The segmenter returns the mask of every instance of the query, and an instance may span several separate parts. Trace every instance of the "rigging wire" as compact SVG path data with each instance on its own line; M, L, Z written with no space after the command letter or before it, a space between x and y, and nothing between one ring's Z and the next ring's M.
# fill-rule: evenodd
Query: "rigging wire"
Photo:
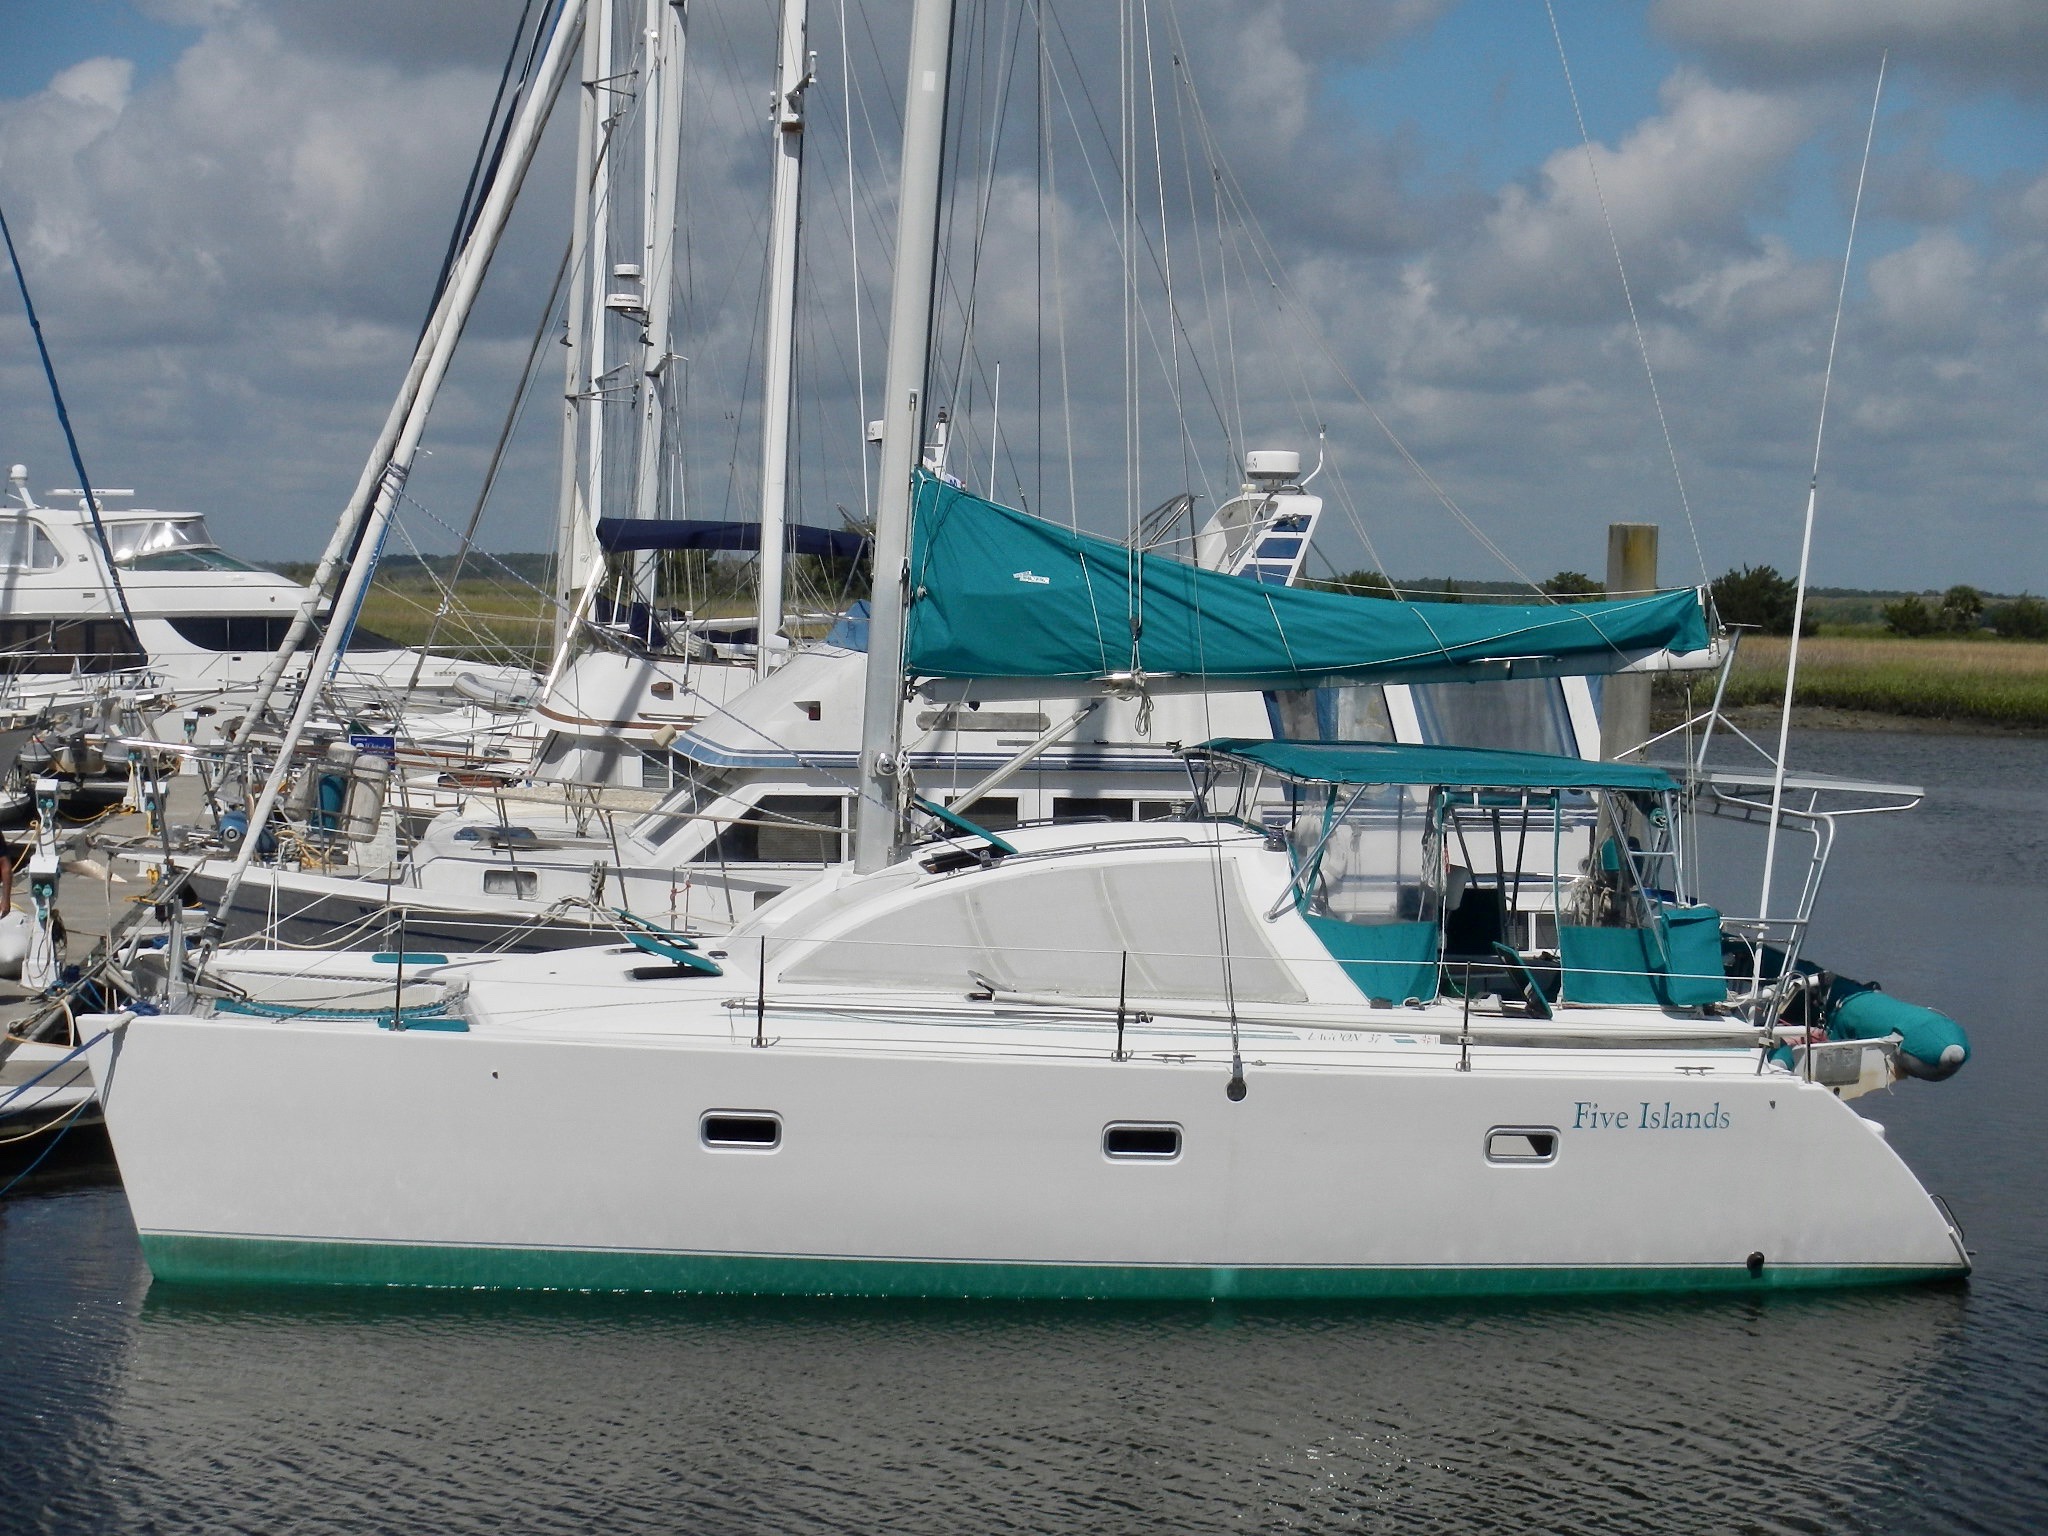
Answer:
M522 366L519 387L513 394L446 581L444 596L431 621L414 666L410 686L418 685L422 667L455 600L455 595L487 505L496 484L511 437L526 413L538 375L536 364L553 324L569 269L573 243L565 248Z
M524 0L471 166L439 272L432 287L429 305L418 335L423 338L451 274L461 248L472 229L481 205L477 193L495 177L515 115L517 102L531 76L546 28L535 28L530 38L527 31L535 0ZM514 72L524 42L528 54L515 83ZM514 99L507 104L508 90Z
M862 521L871 525L873 518L870 459L867 447L867 395L862 320L863 285L860 264L855 175L850 49L846 25L846 0L838 0L842 89L842 119L844 126L849 254L853 293L852 307L858 452L860 466Z
M134 629L134 617L101 515L99 499L92 489L40 322L26 282L25 272L4 215L0 210L0 238L4 240L55 409L79 483L80 492L105 560L105 574L132 636Z
M1557 20L1553 0L1543 0L1582 141L1589 175L1604 223L1655 410L1698 565L1703 586L1709 579L1707 564L1644 334L1611 215L1598 175L1596 159Z

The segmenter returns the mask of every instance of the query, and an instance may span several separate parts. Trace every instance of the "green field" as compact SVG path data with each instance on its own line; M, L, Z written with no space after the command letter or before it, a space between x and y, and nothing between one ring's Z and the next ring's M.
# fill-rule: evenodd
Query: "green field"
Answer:
M480 661L532 663L537 655L543 662L553 639L553 626L543 597L530 590L501 581L465 579L457 584L451 611L435 630L434 616L441 597L435 586L420 578L393 580L380 576L365 598L360 625L405 645L423 645L434 629L434 649Z
M1910 717L2021 728L2048 728L2048 643L1959 638L1948 639L1821 635L1802 640L1795 702L1801 704ZM1729 707L1781 703L1788 641L1782 637L1748 635L1743 639L1726 699ZM1696 701L1710 697L1711 679L1694 683Z

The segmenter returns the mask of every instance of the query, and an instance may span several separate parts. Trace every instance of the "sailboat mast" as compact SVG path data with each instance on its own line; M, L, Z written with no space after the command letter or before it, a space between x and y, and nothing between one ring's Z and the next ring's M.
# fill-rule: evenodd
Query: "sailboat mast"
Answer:
M587 29L596 36L591 87L597 106L597 131L603 147L594 183L586 228L586 270L587 314L585 377L588 382L588 429L583 435L583 485L592 524L613 510L605 491L607 427L606 379L610 368L607 332L612 311L608 301L613 280L610 231L614 187L619 159L614 131L621 112L622 88L617 57L613 0L589 0Z
M555 649L558 653L569 637L576 595L595 558L593 497L586 493L579 454L581 428L594 394L588 369L591 302L589 275L594 244L590 236L594 186L599 171L601 99L605 91L606 38L602 27L593 23L585 28L582 94L580 98L565 337L566 351L558 511L554 548Z
M684 55L684 0L646 0L645 39L647 66L642 79L645 190L642 207L642 290L646 326L641 337L640 417L633 517L646 520L659 517L670 430L667 375L673 356L672 327L677 187L680 168L682 85ZM645 564L636 585L639 595L652 598L654 558L651 552L639 557Z
M855 844L855 870L869 873L890 863L895 854L903 793L899 771L903 653L913 475L920 446L938 228L940 179L953 26L953 0L916 0L913 12L901 160L896 255L886 376L867 667L865 685Z
M814 74L806 47L809 0L782 0L777 75L770 111L773 172L769 236L767 330L764 358L761 500L758 565L757 676L766 677L776 661L774 641L783 624L789 441L793 381L795 308L804 117L802 97Z

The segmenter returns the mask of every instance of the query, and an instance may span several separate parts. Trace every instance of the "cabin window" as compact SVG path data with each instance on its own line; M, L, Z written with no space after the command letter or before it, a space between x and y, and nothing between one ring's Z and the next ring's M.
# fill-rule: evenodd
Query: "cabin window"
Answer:
M64 557L39 524L17 517L0 521L0 571L47 571L63 567Z
M726 826L700 859L707 862L826 864L842 862L847 799L838 795L765 795L755 802L736 807L736 820Z
M1077 822L1100 820L1122 822L1170 819L1179 815L1186 802L1125 797L1054 797L1051 818L1056 822Z
M711 1149L773 1152L779 1148L782 1137L782 1124L778 1115L763 1112L713 1111L704 1115L700 1122L700 1137L704 1146Z
M201 650L219 653L274 653L282 646L294 621L291 615L170 615L166 620L181 639ZM399 650L398 643L359 626L350 631L345 649L350 653ZM314 629L301 638L299 650L309 650L319 642L320 629Z
M689 759L674 751L639 748L640 787L645 789L669 791L688 783L693 765Z
M1493 1164L1522 1165L1548 1164L1555 1162L1560 1142L1560 1133L1554 1127L1495 1127L1488 1131L1485 1144L1486 1160Z
M216 545L200 516L113 521L107 525L107 538L114 558L124 569L140 571L251 571L257 568L224 552Z
M716 802L731 792L732 776L708 771L681 754L670 754L671 792L662 804L635 824L631 835L635 841L649 848L662 847Z
M1182 1149L1182 1128L1171 1123L1115 1123L1105 1127L1103 1134L1103 1152L1106 1157L1120 1161L1170 1161L1178 1158Z
M147 659L130 627L123 620L110 618L60 621L0 620L0 670L10 673L71 673L74 669L86 673L103 673L147 665Z
M1414 685L1412 691L1423 739L1429 744L1512 750L1576 757L1578 750L1561 679L1540 678Z
M536 872L524 870L494 870L484 871L482 883L484 894L506 896L525 900L536 898L538 890L538 876Z
M1269 717L1277 737L1294 740L1390 742L1395 739L1383 685L1324 686L1316 689L1278 691L1267 694Z

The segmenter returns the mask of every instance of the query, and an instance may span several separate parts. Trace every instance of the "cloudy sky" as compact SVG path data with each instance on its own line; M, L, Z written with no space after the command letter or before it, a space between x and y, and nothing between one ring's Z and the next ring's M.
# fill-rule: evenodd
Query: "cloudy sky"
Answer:
M1794 560L1837 282L1879 55L1891 50L1828 419L1815 576L1824 584L2048 589L2048 436L2039 427L2048 337L2048 5L2027 0L1555 0L1593 170L1541 0L1126 0L1127 36L1106 0L963 0L937 386L962 420L960 464L977 487L1107 529L1179 489L1226 494L1235 450L1328 442L1329 560L1472 577L1598 567L1609 520L1662 523L1665 578ZM520 0L0 0L0 188L95 480L213 515L225 542L264 558L311 555L324 539L405 367ZM879 384L904 0L846 0L813 0L820 80L811 90L797 485L804 516L825 524L862 505L860 427ZM695 516L751 510L770 3L692 0L679 352L688 357L681 499ZM511 401L567 234L570 135L556 130L529 185L416 473L406 535L445 549ZM496 549L541 548L552 520L560 349L547 348L485 534ZM0 455L46 488L72 479L12 289L0 305ZM1674 476L1602 212L1625 264L1680 473Z

